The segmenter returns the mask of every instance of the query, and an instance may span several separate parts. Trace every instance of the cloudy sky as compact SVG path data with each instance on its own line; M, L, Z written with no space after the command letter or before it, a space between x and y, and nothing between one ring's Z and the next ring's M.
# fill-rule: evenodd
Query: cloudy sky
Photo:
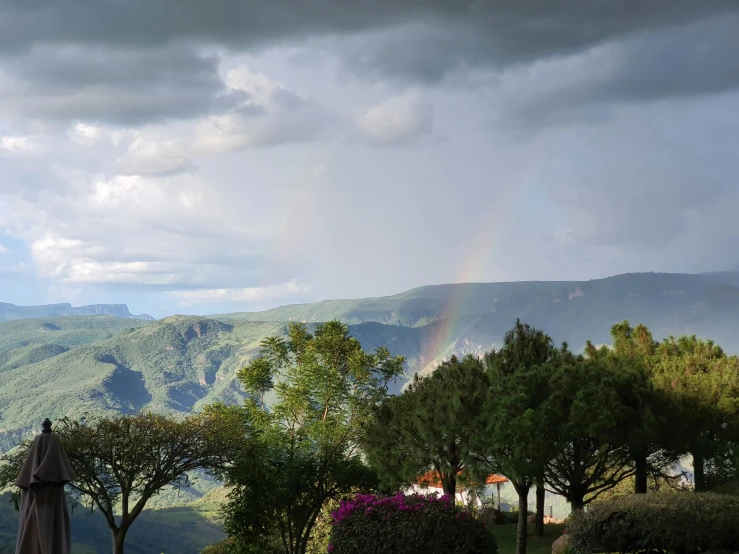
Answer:
M632 271L711 271L739 265L739 216L739 4L734 0L604 0L354 0L208 0L66 0L6 0L0 3L0 300L18 304L126 302L133 311L156 315L251 310L300 301L393 294L423 284L469 281L585 279Z

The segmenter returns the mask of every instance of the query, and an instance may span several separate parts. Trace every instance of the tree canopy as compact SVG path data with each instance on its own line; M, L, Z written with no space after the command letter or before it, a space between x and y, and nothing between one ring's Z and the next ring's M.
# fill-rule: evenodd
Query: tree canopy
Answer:
M378 348L373 354L363 351L359 342L349 335L347 325L334 321L318 325L313 335L304 324L291 323L286 337L271 337L263 341L261 354L239 372L239 378L249 396L244 409L248 413L254 434L249 446L226 474L227 482L232 488L226 512L226 531L244 544L260 548L264 543L277 541L287 554L305 554L310 533L325 503L358 487L370 489L377 485L372 471L363 463L358 449L361 427L372 415L373 408L386 398L389 384L402 373L404 358L391 356L387 348Z
M83 422L64 418L55 423L54 431L61 439L77 478L70 486L75 497L104 516L112 533L114 554L123 554L125 539L129 529L151 498L167 486L180 487L188 485L188 474L198 469L214 472L222 471L234 458L239 442L232 434L232 422L213 413L206 413L183 418L175 418L143 412L138 414L109 417L97 417ZM0 489L13 483L28 453L31 443L27 441L3 458L5 462L0 471Z
M481 361L471 355L459 360L456 356L442 363L431 375L421 378L417 375L401 395L388 398L374 410L374 417L364 426L361 446L370 463L388 483L413 484L424 472L431 471L438 475L445 493L453 497L456 492L458 475L465 469L471 441L476 430L472 424L477 418L488 392L488 379Z
M541 482L548 462L554 455L558 446L557 436L553 434L547 401L551 393L550 384L550 368L547 364L520 366L515 372L494 374L490 378L491 382L481 415L476 421L473 445L473 454L470 458L476 476L481 477L493 472L502 473L511 481L518 495L519 512L516 554L524 554L526 550L528 494L531 487Z
M693 455L694 483L697 491L707 490L709 483L706 478L706 463L712 465L712 459L721 457L739 443L739 357L726 355L723 350L711 341L704 341L694 337L667 338L656 348L653 376L656 387L664 393L670 402L674 419L674 432L684 451Z

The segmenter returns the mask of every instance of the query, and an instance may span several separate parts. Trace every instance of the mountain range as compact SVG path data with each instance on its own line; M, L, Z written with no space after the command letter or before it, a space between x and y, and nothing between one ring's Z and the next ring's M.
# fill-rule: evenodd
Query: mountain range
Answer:
M19 306L8 303L0 302L0 321L6 321L33 318L41 318L58 317L78 315L106 315L124 318L151 320L155 319L147 314L136 315L131 314L125 304L102 304L74 307L68 303L34 306Z
M328 301L285 306L262 312L226 313L207 316L175 315L158 320L145 316L132 316L125 305L94 305L75 308L68 304L27 307L0 304L0 452L10 449L48 417L53 420L66 415L74 417L97 413L128 413L143 408L166 413L188 413L214 401L239 402L244 398L234 374L258 353L260 341L267 336L284 333L290 321L305 322L312 330L320 322L336 319L345 321L366 350L386 345L392 353L406 356L406 379L428 372L450 355L478 354L501 345L504 336L518 318L547 332L558 343L566 340L574 351L582 350L587 339L597 344L610 343L610 326L625 319L646 324L657 338L688 333L715 340L729 353L739 354L739 271L696 275L653 273L624 274L598 280L557 282L549 281L450 284L421 287L388 297ZM190 489L180 496L164 494L156 503L160 519L174 506L197 502L216 485ZM216 534L212 523L202 523ZM391 392L401 391L402 381Z
M0 450L7 448L47 417L78 416L85 412L124 412L144 408L175 413L189 412L213 401L237 402L243 397L235 379L235 372L258 353L260 341L266 336L283 333L290 321L303 321L311 328L323 321L339 319L349 324L351 333L369 350L382 345L407 358L406 379L418 372L427 373L449 355L478 354L498 345L517 318L546 331L556 342L567 341L574 350L581 350L588 338L597 344L608 343L611 325L625 319L646 324L658 338L670 335L693 334L713 339L727 351L739 354L739 271L698 275L647 273L622 275L589 281L553 282L548 281L453 284L421 287L394 296L348 300L334 300L281 307L263 312L218 314L207 316L176 315L157 320L132 316L125 305L101 305L76 308L67 305L3 308L1 313L30 316L0 323ZM106 315L58 315L80 311Z

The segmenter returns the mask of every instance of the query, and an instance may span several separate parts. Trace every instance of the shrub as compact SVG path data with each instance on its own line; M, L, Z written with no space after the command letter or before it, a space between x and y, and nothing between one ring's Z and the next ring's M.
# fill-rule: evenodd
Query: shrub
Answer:
M207 546L202 550L200 554L232 554L234 547L234 543L233 539L228 538L220 541Z
M207 546L202 550L200 554L279 554L282 550L278 540L266 541L260 544L245 544L241 542L235 537L227 537L227 538Z
M739 549L739 498L711 493L678 492L674 493L650 493L620 497L607 502L593 503L584 513L573 515L567 529L574 552L582 553L605 552L629 553L647 551L680 554L687 554L725 550L736 553Z
M352 500L341 502L339 509L332 514L334 519L328 550L329 554L377 554L391 552L397 554L496 554L498 549L494 538L486 526L467 511L456 507L448 496L398 495L386 497L362 494L358 495Z
M503 512L504 522L506 524L517 524L519 517L519 512L517 511L512 511L508 512Z
M719 485L710 490L713 492L719 494L730 495L735 496L739 496L739 481L733 481L735 482L730 482Z
M501 525L507 523L505 513L493 507L487 507L482 510L481 509L480 518L486 526Z

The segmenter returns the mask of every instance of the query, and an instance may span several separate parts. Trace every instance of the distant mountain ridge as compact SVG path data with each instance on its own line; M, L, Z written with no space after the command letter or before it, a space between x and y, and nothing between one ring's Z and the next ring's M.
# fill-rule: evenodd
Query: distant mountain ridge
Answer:
M411 327L419 327L447 317L462 317L497 312L519 312L520 318L551 304L566 302L578 297L597 297L602 301L619 303L628 298L641 298L655 304L670 297L670 302L683 308L705 301L708 289L718 286L739 287L739 270L702 274L647 273L630 273L585 281L532 281L444 284L419 287L391 296L354 299L326 300L310 303L287 305L260 312L243 312L216 314L208 316L218 320L285 321L317 322L339 319L349 324L373 322Z
M557 344L567 340L573 350L581 351L587 339L598 345L610 343L610 326L625 319L646 324L657 338L687 334L713 339L729 353L739 353L739 272L701 275L648 273L628 274L588 281L549 282L473 283L426 286L388 297L328 301L281 307L259 313L235 313L210 316L172 316L156 321L133 318L125 305L115 306L116 315L68 315L72 309L101 314L109 305L73 308L69 304L42 308L53 315L0 322L0 452L46 418L80 414L84 411L124 412L145 407L157 411L187 413L213 401L235 402L243 397L234 375L259 352L260 341L269 335L284 334L290 321L306 322L312 331L319 322L337 319L344 321L366 350L386 345L392 353L406 357L406 379L417 373L426 374L451 355L480 354L499 345L517 318L546 331ZM15 316L35 314L34 307L29 307ZM9 304L0 304L7 314Z
M195 411L212 402L240 403L244 396L236 377L237 371L260 352L260 342L267 336L284 334L290 321L305 322L311 331L322 321L341 319L366 350L386 345L393 354L406 356L406 378L430 372L450 355L479 354L501 345L504 336L518 318L547 332L557 344L566 340L574 351L581 351L588 338L596 344L610 344L610 326L625 319L646 324L658 340L671 335L693 334L714 340L730 354L739 354L739 272L719 272L701 275L650 273L627 274L587 281L544 281L452 284L421 287L388 297L327 301L281 307L261 312L192 316L176 315L157 320L133 317L125 305L19 307L0 303L0 452L13 447L46 418L78 417L86 413L128 413L142 408L161 413L182 414ZM154 552L159 543L147 535L149 527L142 524L140 544L148 546L131 552ZM92 519L81 518L76 524L81 537L92 534ZM194 499L189 494L178 498L160 498L162 508ZM217 536L219 528L190 514L202 529ZM177 511L150 513L146 517L180 517ZM95 522L96 536L105 537L105 529ZM0 526L0 549L4 537ZM401 382L391 392L399 392Z
M134 315L130 313L126 304L98 304L74 307L69 303L32 306L19 306L8 303L0 302L0 321L8 321L22 319L90 315L105 315L131 319L154 320L152 316L146 314Z

